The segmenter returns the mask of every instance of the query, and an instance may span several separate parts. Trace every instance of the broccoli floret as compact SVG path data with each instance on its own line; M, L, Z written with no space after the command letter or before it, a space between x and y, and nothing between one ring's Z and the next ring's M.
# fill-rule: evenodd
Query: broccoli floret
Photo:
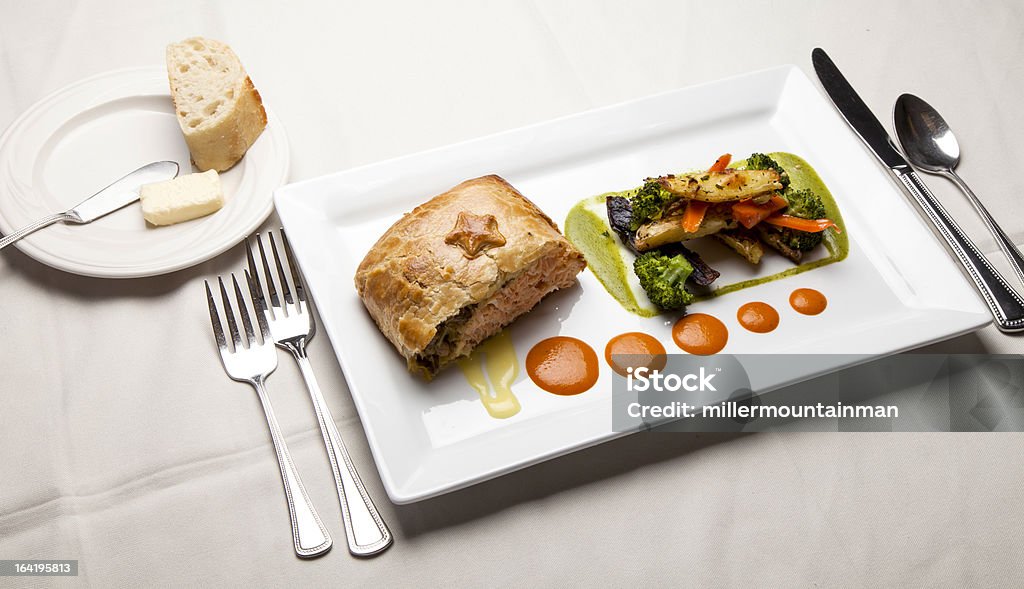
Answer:
M808 189L794 189L783 193L788 205L785 213L789 215L807 219L821 219L827 217L827 212L820 197L812 191Z
M813 191L806 189L794 189L787 191L784 195L788 203L785 214L806 219L821 219L826 217L827 213L821 199ZM781 237L786 244L795 249L806 252L812 250L822 242L823 232L813 233L784 228L781 232Z
M637 257L634 263L634 271L652 303L664 310L672 310L681 308L692 302L693 296L685 290L684 283L693 271L692 266L682 254L670 256L656 250L647 252Z
M787 172L772 158L762 153L753 153L746 159L746 170L774 170L779 174L781 183L784 190L788 188L790 183L790 178Z
M630 223L630 229L635 232L640 226L648 221L660 219L665 206L677 198L661 186L656 179L648 179L635 195L630 200L632 212L632 217Z
M800 251L805 252L812 250L818 246L822 241L823 237L823 233L813 233L800 231L787 228L781 228L781 237L784 243L790 247Z

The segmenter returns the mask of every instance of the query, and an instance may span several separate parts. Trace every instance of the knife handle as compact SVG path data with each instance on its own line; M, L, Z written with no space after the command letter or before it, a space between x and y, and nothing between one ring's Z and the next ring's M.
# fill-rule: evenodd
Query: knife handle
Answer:
M65 212L51 215L38 220L6 236L0 238L0 250L41 228L63 221L67 221L74 222L78 220L78 216Z
M981 201L955 171L950 170L942 174L960 188L981 218L1003 252L1020 281L1024 284L1024 255L1012 240L995 220Z
M1024 331L1024 300L992 266L976 245L962 230L946 211L915 172L911 170L893 170L897 179L918 204L937 229L952 252L967 272L993 314L997 327L1004 332L1013 332Z

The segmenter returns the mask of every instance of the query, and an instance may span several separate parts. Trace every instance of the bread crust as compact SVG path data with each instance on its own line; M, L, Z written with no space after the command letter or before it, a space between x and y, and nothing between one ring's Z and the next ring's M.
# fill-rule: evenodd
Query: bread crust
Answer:
M169 83L177 114L178 121L195 165L201 172L213 169L221 172L230 169L241 159L266 127L267 117L261 97L236 56L229 46L220 42L202 38L191 38L168 47L166 57ZM186 100L181 91L182 79L178 69L180 65L174 57L174 47L198 40L212 50L224 53L236 63L242 75L235 83L233 99L228 103L228 112L213 124L201 124L197 127L190 127L182 114Z
M499 176L491 175L466 181L419 206L392 225L374 245L359 266L355 276L355 287L364 304L382 332L405 358L410 369L431 377L430 372L414 361L416 355L424 351L438 332L438 326L468 306L487 300L518 274L545 256L558 255L568 264L576 265L574 274L585 266L582 255L560 233L556 224L535 205ZM505 243L501 246L488 249L475 258L468 257L462 247L445 241L462 212L494 216Z

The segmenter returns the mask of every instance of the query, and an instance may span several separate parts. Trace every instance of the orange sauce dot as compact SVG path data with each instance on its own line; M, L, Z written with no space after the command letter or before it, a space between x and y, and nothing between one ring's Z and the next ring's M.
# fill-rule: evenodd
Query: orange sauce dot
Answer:
M807 288L801 288L793 291L790 296L789 301L794 310L802 314L809 315L817 315L824 311L827 306L827 299L822 293L816 290Z
M559 336L543 340L532 347L527 355L525 364L527 373L536 385L547 392L560 395L575 395L587 391L596 383L599 373L599 361L596 353L587 343L575 338Z
M737 318L740 324L748 330L757 333L767 333L773 331L779 324L780 319L779 314L772 306L762 302L751 302L743 305L737 310Z
M605 349L605 358L610 367L619 374L624 376L628 375L627 368L634 368L645 367L651 370L663 370L667 364L666 351L663 345L655 338L644 333L636 332L630 332L618 335L610 339Z
M725 325L718 319L710 315L697 313L685 316L675 323L672 330L673 339L679 347L690 354L701 355L711 355L719 352L724 348L728 340L728 331Z

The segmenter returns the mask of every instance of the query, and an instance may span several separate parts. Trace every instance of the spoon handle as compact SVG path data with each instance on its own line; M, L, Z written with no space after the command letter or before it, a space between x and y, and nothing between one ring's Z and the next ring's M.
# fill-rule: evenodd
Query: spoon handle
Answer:
M965 194L989 230L996 239L997 243L1007 258L1021 282L1024 283L1024 256L1016 245L1007 235L979 199L963 180L953 171L951 170L944 174L959 187Z
M955 256L967 272L993 314L997 327L1003 332L1013 332L1024 331L1024 300L993 267L977 247L946 211L915 172L906 168L892 171L896 178L913 198L932 222Z

